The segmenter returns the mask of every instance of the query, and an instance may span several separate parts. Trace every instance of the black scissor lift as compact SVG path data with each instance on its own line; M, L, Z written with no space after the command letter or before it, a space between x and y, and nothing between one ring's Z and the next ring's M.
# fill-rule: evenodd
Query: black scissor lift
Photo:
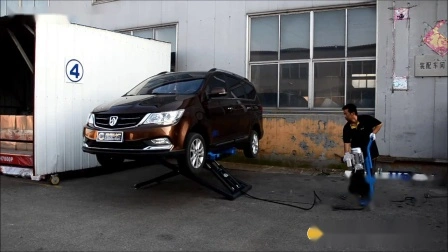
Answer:
M234 155L236 152L236 148L232 148L218 152L220 153L209 152L206 159L204 169L210 172L223 184L225 188L224 190L204 179L184 169L177 164L170 163L166 160L160 160L160 163L170 169L170 172L149 180L135 184L133 188L137 189L155 183L159 183L164 180L178 175L182 175L217 193L222 195L229 200L233 200L250 190L252 186L234 177L220 164L216 161L230 155Z

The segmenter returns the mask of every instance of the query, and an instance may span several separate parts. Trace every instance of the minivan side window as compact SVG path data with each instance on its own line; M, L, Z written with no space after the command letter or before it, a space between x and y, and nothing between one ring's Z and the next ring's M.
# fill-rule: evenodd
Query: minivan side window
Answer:
M243 82L243 84L246 95L247 98L252 100L255 99L256 95L256 91L253 86L246 82Z
M229 88L230 91L235 98L245 99L246 97L245 90L242 84L241 80L235 78L231 76L225 76L227 77L227 81Z
M221 73L217 73L209 78L206 92L209 93L213 90L212 89L219 87L225 88L227 92L229 92L226 82L225 76Z
M243 85L239 84L240 85L235 86L231 91L236 98L245 99L246 97L246 95Z

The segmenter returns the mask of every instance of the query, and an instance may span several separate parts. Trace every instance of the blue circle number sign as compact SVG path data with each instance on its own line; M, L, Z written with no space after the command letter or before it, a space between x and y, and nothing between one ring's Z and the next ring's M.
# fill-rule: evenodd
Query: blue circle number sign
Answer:
M77 60L76 59L72 59L68 61L66 65L66 75L71 82L78 82L82 79L84 72L82 64Z

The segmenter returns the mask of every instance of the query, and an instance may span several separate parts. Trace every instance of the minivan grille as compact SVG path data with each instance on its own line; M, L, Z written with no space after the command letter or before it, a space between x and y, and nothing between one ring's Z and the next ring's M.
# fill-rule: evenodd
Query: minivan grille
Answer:
M120 128L126 128L136 126L143 118L146 114L137 114L115 115L106 115L98 114L96 115L95 116L95 125L99 127L111 129ZM117 119L116 123L112 126L110 125L111 119L111 117L117 117Z

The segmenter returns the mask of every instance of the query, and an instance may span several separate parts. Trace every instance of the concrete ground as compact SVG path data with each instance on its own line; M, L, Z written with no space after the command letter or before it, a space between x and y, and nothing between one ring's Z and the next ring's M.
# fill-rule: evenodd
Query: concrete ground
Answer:
M321 200L309 211L259 200L244 196L230 201L182 176L173 177L159 184L135 190L134 184L162 174L169 170L159 165L139 167L130 162L123 169L108 173L101 169L91 169L60 176L62 181L56 187L46 182L1 175L1 251L447 251L447 189L430 182L417 182L397 180L377 180L375 200L368 209L360 211L334 211L331 206L338 205L356 207L356 200L346 193L348 180L340 174L321 175L314 173L290 173L282 171L255 172L246 170L242 163L240 168L233 166L230 173L254 187L247 193L258 198L273 199L304 208L309 208L314 199L313 190ZM320 240L312 241L307 238L307 230L312 226L317 226L324 234Z

